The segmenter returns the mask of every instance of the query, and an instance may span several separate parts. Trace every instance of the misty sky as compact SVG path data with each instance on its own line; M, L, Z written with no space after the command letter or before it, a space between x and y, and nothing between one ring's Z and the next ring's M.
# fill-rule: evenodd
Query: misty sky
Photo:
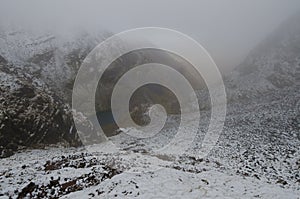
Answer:
M25 1L9 0L0 0L0 22L2 26L9 24L15 26L46 28L55 31L67 30L72 31L82 29L93 31L100 29L104 29L116 33L131 28L150 26L155 26L176 29L191 36L203 45L210 53L218 65L224 70L224 68L231 68L238 64L250 50L262 40L285 20L290 16L300 10L300 0L146 0L55 0L29 0Z

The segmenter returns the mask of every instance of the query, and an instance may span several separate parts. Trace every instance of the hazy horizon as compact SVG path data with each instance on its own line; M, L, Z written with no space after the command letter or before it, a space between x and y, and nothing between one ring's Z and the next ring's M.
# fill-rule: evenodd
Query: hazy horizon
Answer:
M162 2L157 0L149 2L136 0L129 0L120 2L115 0L111 1L86 1L80 0L72 1L68 0L62 1L45 1L32 0L24 2L14 1L2 1L0 8L0 26L10 26L26 28L45 29L53 31L75 31L79 30L92 31L105 30L111 32L116 33L133 28L149 26L154 26L175 29L191 36L206 48L222 71L227 71L240 63L250 51L280 25L285 20L300 10L300 1L294 0L285 1L275 0L267 0L263 1L259 0L250 1L228 0L220 2L216 0L188 1L182 1L166 0Z

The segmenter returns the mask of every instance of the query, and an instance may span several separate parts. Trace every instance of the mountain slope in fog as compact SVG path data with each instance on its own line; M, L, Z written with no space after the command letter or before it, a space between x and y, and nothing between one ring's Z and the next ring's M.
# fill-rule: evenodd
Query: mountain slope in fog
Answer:
M244 98L259 97L268 92L277 91L283 89L288 89L295 86L299 86L300 82L300 28L299 24L300 18L300 13L284 23L272 34L256 48L252 50L250 54L229 76L226 80L226 85L229 96L229 100L239 99Z
M197 198L202 195L206 198L298 198L300 190L299 186L300 180L299 170L300 162L300 153L299 146L300 142L299 89L299 40L300 32L297 21L300 17L296 17L281 26L270 38L255 49L248 57L225 81L230 99L224 128L217 144L206 158L199 158L193 155L198 153L201 146L201 135L196 137L189 150L182 156L172 157L155 153L153 149L161 147L176 133L172 126L165 134L159 133L150 141L119 136L114 136L109 139L120 145L121 151L113 151L110 145L100 145L105 149L87 153L83 148L25 151L3 160L0 170L0 178L6 186L1 191L0 195L10 197L29 195L33 197L46 198L51 194L55 197L78 198L92 197L115 198L137 197L146 198L159 196L167 198L171 196L185 198ZM200 134L204 133L206 128L203 121L209 121L210 116L209 111L203 110L199 130ZM14 78L8 75L9 79L1 84L5 85L9 82L14 82ZM144 172L153 166L162 169L149 172ZM140 171L145 173L132 173L126 171ZM5 66L9 63L0 57ZM186 130L197 127L190 125Z
M26 86L31 89L25 89L19 94L19 98L14 98L9 102L5 102L5 109L9 109L22 111L27 109L22 105L16 107L14 102L20 98L26 99L31 92L33 96L36 92L44 93L51 98L55 97L60 105L70 104L74 79L79 68L87 54L109 34L104 32L95 35L86 33L55 34L37 31L31 31L19 29L11 30L2 28L0 31L0 56L5 63L1 69L2 73L3 92L1 97L5 100L4 95L5 94L14 96L14 91L8 89L4 86L7 84L15 86L18 85L15 81L20 80L21 83L26 82ZM186 74L191 80L195 79L192 70L183 69L182 65L192 69L187 63L174 60L170 54L159 51L153 51L149 50L141 52L133 52L123 56L118 59L108 68L99 84L96 107L98 112L110 111L110 98L114 85L121 76L131 68L144 63L153 62L163 63L170 65ZM176 98L169 92L166 89L150 86L135 95L131 108L134 117L138 122L144 120L142 115L147 107L143 108L143 104L156 103L161 103L165 105L170 112L176 112ZM52 125L55 126L60 124L59 119L51 122L47 122L43 129L29 125L24 130L21 124L17 123L12 123L14 130L2 129L2 138L10 143L12 141L14 145L18 145L35 146L41 141L33 141L29 138L28 144L19 143L15 140L20 139L23 143L23 137L27 140L27 135L33 134L40 135L43 131L50 136L50 133L46 133ZM26 118L31 117L35 120L46 118L42 110L33 111L35 115L31 116L30 110L23 114L24 118L16 119L20 116L16 113L9 116L13 118L21 123L30 123L34 124L36 122L27 121ZM72 134L75 130L72 122L72 117L68 106L67 109L68 114L63 115L67 118L67 124L66 128L57 129L53 136L58 138L62 135L68 135L69 130L72 128ZM104 55L100 55L100 61L109 56L110 50L117 50L122 47L128 45L123 42L118 42ZM110 135L117 127L115 124L109 124L103 127ZM83 93L82 105L86 103L86 98ZM52 106L53 110L60 109L60 107ZM36 104L29 99L29 104ZM6 149L6 144L2 146ZM90 74L87 78L91 78ZM84 87L83 92L86 91Z
M84 32L74 33L52 33L44 31L31 30L31 31L23 29L11 29L2 27L0 31L0 55L4 57L8 62L14 65L9 69L17 71L20 73L25 73L30 75L35 78L38 78L46 84L60 96L66 100L70 101L71 92L73 81L76 75L77 71L86 55L101 41L107 36L107 33L100 33L96 35Z

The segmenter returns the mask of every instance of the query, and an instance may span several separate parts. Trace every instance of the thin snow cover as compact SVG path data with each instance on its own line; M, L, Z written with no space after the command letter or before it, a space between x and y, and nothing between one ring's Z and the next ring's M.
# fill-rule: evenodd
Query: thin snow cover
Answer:
M0 72L0 84L4 86L5 87L9 88L9 90L14 91L20 88L20 84L18 83L17 78L16 78L11 75L6 73Z
M175 125L178 121L178 117L167 118L170 123L170 127L163 130L151 139L137 139L122 133L110 138L110 142L78 149L58 148L49 148L45 150L27 150L1 160L0 171L0 196L16 198L22 193L26 193L28 197L45 198L53 197L78 198L132 198L235 198L299 198L300 192L299 184L300 146L297 118L298 111L294 108L299 105L297 87L266 95L262 98L251 101L239 101L228 105L228 114L224 129L217 144L208 156L200 159L195 155L201 147L201 142L209 121L209 111L202 111L198 135L185 154L174 156L156 153L155 149L162 147L172 139L176 133ZM28 193L30 183L34 182L32 192ZM127 132L131 129L122 129Z
M300 198L300 152L299 77L300 65L299 48L285 48L293 44L299 44L299 33L297 39L279 44L266 53L260 51L247 59L245 66L258 66L253 71L243 70L234 71L233 75L226 83L228 91L228 109L224 129L216 145L205 158L198 158L196 154L199 150L209 122L210 114L206 105L202 107L200 123L199 127L189 126L185 129L198 128L198 133L193 142L185 154L172 156L158 153L155 150L164 146L176 135L179 117L173 116L167 119L166 127L153 137L146 139L138 139L125 134L135 129L120 129L125 132L109 138L109 142L84 148L47 148L43 150L29 150L21 151L10 157L0 160L0 198L97 198L273 198ZM57 36L53 40L51 35L41 38L18 32L6 32L0 41L4 47L0 51L7 60L13 63L18 63L31 57L37 52L41 53L53 49L50 44L60 46L53 59L53 63L49 63L45 69L47 76L55 66L60 65L59 53L66 54L77 48L76 41L73 46L67 42L65 47ZM0 83L7 84L11 82L13 90L18 85L11 76L0 73ZM27 45L33 45L32 52L27 50ZM86 121L84 117L77 118ZM59 67L59 72L64 69Z
M299 198L300 193L299 182L299 172L300 156L298 132L296 132L297 126L293 126L292 121L296 118L297 112L294 108L298 103L295 88L266 96L265 100L261 99L252 104L247 101L229 105L228 117L226 125L218 143L207 157L199 159L194 155L201 147L201 142L206 126L204 121L208 121L209 112L203 111L198 134L187 153L180 156L172 156L156 153L154 149L161 147L173 137L176 129L168 128L164 130L151 140L130 138L123 133L110 138L110 142L78 149L50 148L43 150L33 150L23 151L1 161L0 172L0 195L4 198L8 196L15 198L22 193L26 192L28 197L37 198L41 193L44 198L55 197L72 198L202 198ZM35 186L31 194L24 191L32 181ZM167 119L171 121L173 127L178 118ZM243 112L239 107L243 105ZM287 125L291 129L284 129ZM122 129L128 131L131 129Z
M33 182L38 185L47 187L51 181L58 179L61 185L79 176L84 176L96 170L99 173L105 172L101 164L97 163L90 167L86 166L82 168L76 167L81 158L75 159L71 161L69 166L62 166L61 168L52 170L45 170L45 161L50 160L54 162L60 160L62 156L67 157L71 157L85 153L82 157L87 160L97 159L107 164L114 164L116 168L121 168L126 169L121 173L113 176L96 185L92 186L84 185L85 181L78 180L77 183L82 185L86 188L62 196L61 198L78 198L78 199L95 197L96 198L200 198L269 198L297 198L299 195L299 191L274 184L269 183L264 180L232 174L218 170L210 160L196 160L203 163L200 168L206 168L200 171L189 170L188 165L181 168L170 164L170 160L165 158L159 157L161 162L160 169L150 171L146 168L153 162L154 156L147 154L141 154L124 152L113 152L110 154L102 153L86 154L84 149L58 149L50 148L46 150L35 150L22 152L3 160L0 168L1 174L1 193L8 193L13 199L18 197L14 194L16 190L23 189L29 182ZM61 188L58 185L53 193L50 188L47 197L55 196ZM38 190L27 197L37 197ZM185 159L178 159L174 161L178 164ZM144 173L140 168L144 167L146 171ZM1 198L7 198L3 194Z
M276 186L254 179L248 179L235 175L230 175L215 171L208 171L197 174L185 172L167 168L153 172L149 172L141 174L125 173L116 176L111 179L104 182L99 186L94 187L67 195L61 198L81 199L88 196L97 195L97 193L103 193L100 198L172 198L185 199L212 198L283 198L297 198L299 193Z

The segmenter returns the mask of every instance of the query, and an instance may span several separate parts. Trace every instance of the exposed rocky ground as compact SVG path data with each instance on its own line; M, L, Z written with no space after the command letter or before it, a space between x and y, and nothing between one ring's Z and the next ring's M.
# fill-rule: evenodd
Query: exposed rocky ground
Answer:
M162 145L171 138L163 134L159 135L156 143L149 147L148 143L141 140L134 140L122 139L121 135L110 138L114 143L118 143L125 150L113 151L111 145L101 145L97 152L92 152L83 148L66 149L62 148L51 148L43 150L24 151L2 160L0 181L1 185L1 193L3 197L21 198L25 196L35 198L63 197L68 198L166 198L197 198L201 197L214 198L299 198L300 190L300 166L299 101L299 86L270 93L260 98L245 99L228 105L228 112L224 130L220 137L219 142L207 158L199 159L192 155L198 152L201 136L197 138L186 155L171 157L157 154L151 150ZM202 120L206 121L210 113L204 111ZM205 129L207 125L203 124L200 129Z
M197 138L186 155L171 157L157 154L141 141L122 139L121 135L111 138L115 143L119 141L126 150L118 151L112 151L112 146L103 144L96 153L82 148L78 149L56 149L25 151L14 155L2 161L0 182L3 196L21 197L27 194L33 198L42 198L63 196L69 198L150 198L157 197L166 198L170 197L177 198L196 198L203 197L212 198L216 197L223 198L299 198L300 190L300 149L298 111L293 108L299 103L296 99L300 95L294 90L287 90L256 100L247 100L229 105L225 128L214 150L205 159L197 159L194 155L199 148L199 142L201 138ZM160 143L156 143L157 147L168 140L167 136L160 135L157 139Z
M80 141L76 134L76 130L72 119L72 115L69 107L44 84L36 79L32 78L28 75L19 75L18 70L10 70L11 67L4 58L0 57L1 61L0 66L0 121L0 157L6 157L11 155L20 148L31 147L42 147L45 145L56 144L60 143L66 146L80 146Z

